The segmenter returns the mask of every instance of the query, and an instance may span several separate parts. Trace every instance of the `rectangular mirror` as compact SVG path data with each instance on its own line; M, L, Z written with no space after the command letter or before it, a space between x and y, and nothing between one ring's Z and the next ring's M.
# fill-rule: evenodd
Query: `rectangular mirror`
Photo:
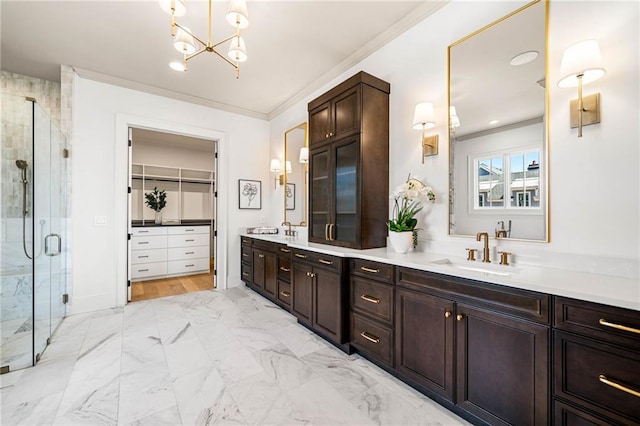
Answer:
M547 102L546 78L547 62L547 25L548 1L541 0L532 2L497 21L450 45L448 49L449 75L449 136L450 148L449 235L474 236L479 232L486 232L495 237L549 242L548 174L549 142L546 116Z
M284 137L285 168L284 179L284 221L296 226L307 226L308 168L308 160L307 123L304 122L286 131Z

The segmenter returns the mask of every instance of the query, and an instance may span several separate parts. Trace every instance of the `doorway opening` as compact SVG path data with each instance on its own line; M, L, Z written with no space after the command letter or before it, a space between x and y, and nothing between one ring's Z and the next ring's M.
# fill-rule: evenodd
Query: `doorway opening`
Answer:
M148 129L131 127L129 131L128 254L128 301L137 301L216 288L216 199L217 141Z

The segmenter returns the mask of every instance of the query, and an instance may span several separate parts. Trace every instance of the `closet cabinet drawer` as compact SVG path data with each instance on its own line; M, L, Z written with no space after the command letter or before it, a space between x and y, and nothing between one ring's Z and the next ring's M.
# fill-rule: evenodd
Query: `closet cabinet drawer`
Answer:
M192 235L170 235L168 238L168 247L181 247L198 246L209 245L209 234L194 234Z
M132 250L142 250L162 248L166 249L167 245L167 237L163 235L161 236L148 236L132 237Z
M168 235L194 234L209 234L209 226L172 226L168 228Z
M168 259L175 260L180 260L200 258L208 258L209 254L209 246L196 246L194 247L177 247L168 249Z
M201 259L178 260L172 261L167 262L168 274L181 274L190 273L194 271L209 271L209 258Z
M156 276L166 275L167 271L167 262L158 262L156 263L152 263L132 265L131 270L131 278L134 279L144 278Z
M168 230L164 227L132 227L132 236L136 237L137 236L151 236L166 235Z
M162 248L161 249L141 250L136 250L132 251L131 257L131 261L132 265L147 263L158 262L162 262L167 260L167 250Z

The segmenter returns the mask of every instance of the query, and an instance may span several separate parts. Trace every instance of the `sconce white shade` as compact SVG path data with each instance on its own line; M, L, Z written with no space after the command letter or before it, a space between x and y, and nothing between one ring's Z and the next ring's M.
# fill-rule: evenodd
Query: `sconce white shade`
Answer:
M231 26L236 27L243 29L249 26L249 22L247 5L245 0L232 0L229 5L226 17L228 22Z
M302 147L300 150L299 158L299 162L302 163L308 163L309 159L309 148L307 147Z
M582 84L584 85L599 79L605 75L605 70L602 65L602 59L599 47L597 41L593 40L587 40L570 46L564 51L561 64L560 74L562 77L557 85L562 88L574 87L578 87L578 76L582 76Z
M280 172L281 170L281 164L279 160L277 159L272 159L270 165L270 171L273 172Z
M183 2L179 0L159 0L159 3L162 10L171 15L173 9L174 16L179 17L183 16L186 12L186 8Z
M414 113L413 122L413 129L417 130L428 129L435 127L434 114L434 110L432 102L424 102L416 105Z
M288 161L288 159L285 163L285 169L286 173L291 173L292 171L292 165L291 161Z
M180 53L184 53L188 55L192 54L197 50L194 41L193 37L188 33L180 28L178 28L175 37L174 46Z
M228 52L228 56L232 61L237 62L242 62L246 61L248 57L246 50L246 46L243 38L239 36L235 36L231 41Z
M450 123L451 127L457 128L461 125L455 106L450 106Z

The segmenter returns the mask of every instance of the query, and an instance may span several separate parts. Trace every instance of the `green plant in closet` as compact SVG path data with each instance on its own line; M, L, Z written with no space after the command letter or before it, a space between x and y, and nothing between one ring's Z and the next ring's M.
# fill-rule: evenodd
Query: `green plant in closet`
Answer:
M166 190L159 190L155 186L153 191L145 193L145 204L149 207L156 212L160 212L166 205Z

